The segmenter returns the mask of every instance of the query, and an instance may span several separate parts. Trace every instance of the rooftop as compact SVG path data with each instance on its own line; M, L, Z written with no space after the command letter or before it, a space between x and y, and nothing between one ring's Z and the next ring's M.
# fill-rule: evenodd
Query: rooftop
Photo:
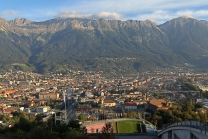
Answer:
M127 102L126 101L125 106L136 106L138 105L134 102Z
M163 99L152 99L152 101L151 99L149 103L155 105L160 105L165 103L167 102Z

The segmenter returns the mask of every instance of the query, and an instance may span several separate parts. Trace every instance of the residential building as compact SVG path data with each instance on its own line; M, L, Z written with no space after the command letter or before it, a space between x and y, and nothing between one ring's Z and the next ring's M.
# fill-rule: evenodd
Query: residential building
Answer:
M48 111L50 108L47 106L41 106L43 107L38 107L36 108L36 112L41 113L49 112Z
M137 104L134 102L126 102L125 105L125 109L129 109L136 110L137 108Z
M116 102L112 100L108 100L104 99L103 104L103 106L108 107L112 107L116 105Z
M158 109L165 109L166 110L170 108L171 106L172 108L172 103L170 102L168 102L163 99L153 99L149 101L148 108L152 109L154 111Z

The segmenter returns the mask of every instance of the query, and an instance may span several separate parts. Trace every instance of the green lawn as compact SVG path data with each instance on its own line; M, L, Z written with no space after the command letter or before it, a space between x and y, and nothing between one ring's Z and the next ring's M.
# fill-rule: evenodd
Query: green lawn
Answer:
M142 124L140 121L130 120L126 120L124 121L118 121L117 123L118 133L141 133L140 124L140 122L142 126L143 122Z

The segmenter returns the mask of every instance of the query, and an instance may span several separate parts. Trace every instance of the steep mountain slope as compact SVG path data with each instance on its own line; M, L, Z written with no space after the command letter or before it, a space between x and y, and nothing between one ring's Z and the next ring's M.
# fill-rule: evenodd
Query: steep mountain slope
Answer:
M167 66L174 61L169 59L177 59L178 56L171 53L167 46L167 42L165 36L157 26L153 23L149 21L135 21L131 20L125 21L110 20L110 21L102 19L98 20L83 20L83 22L80 22L76 19L74 19L69 22L77 24L72 24L63 30L61 30L53 34L46 45L40 49L40 53L38 53L32 57L32 63L36 63L40 70L47 67L50 71L61 66L57 66L57 62L58 63L67 67L73 68L75 63L81 67L85 64L86 69L96 70L97 68L102 69L101 66L105 65L107 69L112 67L127 70L125 65L119 61L120 60L112 62L108 65L103 61L97 61L96 58L128 58L126 57L135 58L140 58L132 61L128 61L128 66L129 70L151 69L154 67ZM181 62L183 58L176 60L175 64ZM41 38L45 38L44 37L40 35ZM49 58L51 62L47 61Z
M168 39L169 39L169 48L173 50L173 52L183 56L185 59L191 63L200 67L204 66L205 63L203 61L208 58L208 39L207 41L208 35L208 26L204 23L195 19L191 18L183 17L179 17L181 18L174 19L163 24L159 26L162 31L166 34Z
M65 19L53 19L41 22L33 22L26 19L17 19L9 21L0 18L0 36L1 58L0 62L1 70L12 68L19 69L30 69L42 73L50 71L74 69L77 70L101 70L107 72L115 72L128 73L146 70L154 70L157 68L162 68L176 66L182 66L186 63L193 64L204 68L206 63L208 52L207 42L208 30L206 21L200 21L193 19L181 17L167 22L159 26L149 20L143 21L129 20L125 21L100 19L96 20L71 18Z
M0 55L0 65L1 69L3 69L12 65L16 67L16 68L20 68L19 65L23 65L26 69L28 63L28 59L31 55L31 53L29 50L29 46L25 41L25 40L16 34L12 32L7 30L5 24L2 23L7 23L7 21L0 19L1 26L0 27L0 50L1 48Z

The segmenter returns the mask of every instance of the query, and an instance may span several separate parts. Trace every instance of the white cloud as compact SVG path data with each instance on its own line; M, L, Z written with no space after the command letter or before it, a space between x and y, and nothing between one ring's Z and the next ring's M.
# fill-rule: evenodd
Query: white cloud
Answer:
M68 11L68 9L76 11L82 11L82 13L77 12L75 13L68 13L64 12L66 17L92 18L96 19L99 18L116 19L125 20L129 19L140 20L144 20L148 19L152 21L154 21L158 24L164 23L164 22L180 16L191 16L197 19L199 19L203 16L207 16L207 10L193 11L196 10L202 6L208 5L208 1L206 0L189 0L188 2L185 0L146 0L148 1L140 0L118 0L120 1L112 0L91 0L87 1L83 0L79 0L79 3L78 1L74 2L72 6L68 5L62 7L62 10ZM91 13L89 14L83 14L85 13Z
M12 17L17 15L19 12L20 11L10 10L6 10L0 13L0 15L1 17L6 18Z
M70 0L64 0L61 2L47 3L48 6L41 6L39 7L30 5L32 6L25 7L17 6L17 8L21 13L17 11L13 10L9 10L1 12L0 16L9 19L17 17L23 18L21 17L28 18L34 20L39 21L43 19L46 20L54 17L71 18L83 18L98 19L100 18L111 19L128 20L126 19L140 20L144 20L148 19L154 21L158 24L164 23L164 22L180 16L191 16L197 19L208 19L208 11L206 7L208 4L208 0L188 0L190 1L184 0L145 0L147 1L141 0L78 0L74 1Z
M103 12L96 14L85 14L80 12L72 11L64 11L66 12L61 12L56 15L55 17L68 18L84 18L97 19L101 18L110 19L121 19L123 16L124 15L113 12L112 13L110 12Z
M140 14L137 16L133 17L133 19L138 20L138 19L141 20L147 20L147 19L156 23L159 24L163 23L168 20L175 18L176 16L173 15L169 12L167 11L159 10L151 13L145 14Z
M193 14L193 11L189 10L185 10L187 11L179 11L175 13L177 17L178 16L191 16L192 18Z
M188 16L194 18L200 18L207 17L208 15L208 10L188 10L184 11L180 11L176 12L176 16Z
M64 7L65 10L70 9L76 11L83 11L87 13L97 13L103 11L120 13L124 13L128 12L132 13L133 12L152 11L177 9L188 8L203 6L208 5L208 1L206 0L188 0L190 1L182 0L145 0L147 1L141 0L95 0L91 0L87 1L83 0L77 0L71 7L70 4L65 6Z
M85 14L80 12L72 11L64 11L66 12L61 12L56 15L55 17L68 18L89 18L93 15L91 14Z
M119 14L114 12L110 13L112 12L100 12L102 13L95 14L91 17L93 17L97 19L101 18L110 19L120 19L124 16L121 14Z
M196 11L192 14L195 16L197 16L201 17L206 16L207 18L208 14L208 10L198 10L200 11Z
M163 10L159 10L157 11L156 11L144 14L139 14L133 17L132 18L132 19L139 20L143 20L150 19L148 20L158 23L156 24L161 24L169 20L180 17L184 17L195 18L200 20L201 19L206 19L207 16L208 18L208 10L185 10L173 11Z

